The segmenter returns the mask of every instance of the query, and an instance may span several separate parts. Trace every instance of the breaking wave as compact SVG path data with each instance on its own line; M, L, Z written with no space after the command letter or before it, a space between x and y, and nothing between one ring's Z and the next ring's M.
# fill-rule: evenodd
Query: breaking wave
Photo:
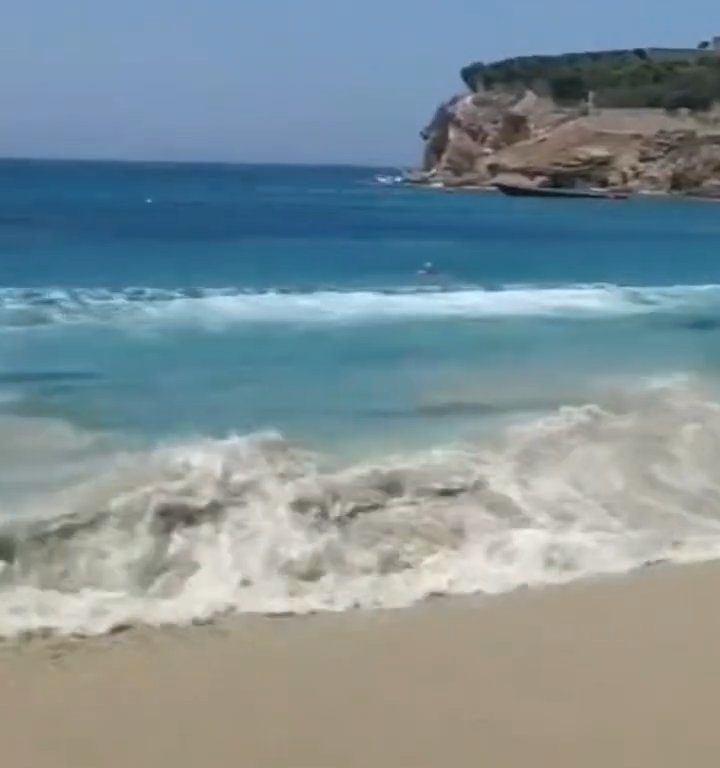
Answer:
M524 585L559 583L594 574L625 571L654 560L679 561L717 557L720 546L720 404L688 385L651 386L644 394L616 398L612 403L563 408L553 415L513 428L492 443L435 450L337 469L275 435L257 435L161 447L114 465L97 479L38 501L44 517L8 519L0 533L0 636L13 637L36 632L96 634L133 624L187 624L228 612L298 613L326 610L404 606L436 594L500 593Z
M415 286L383 290L247 291L236 288L197 288L175 289L141 288L111 289L0 289L0 328L43 326L60 323L153 323L217 325L249 323L306 323L391 321L409 319L537 317L602 318L652 314L714 311L720 310L720 285L699 285L660 287L627 287L611 285L573 285L560 287L510 286L494 290L472 286L453 288Z

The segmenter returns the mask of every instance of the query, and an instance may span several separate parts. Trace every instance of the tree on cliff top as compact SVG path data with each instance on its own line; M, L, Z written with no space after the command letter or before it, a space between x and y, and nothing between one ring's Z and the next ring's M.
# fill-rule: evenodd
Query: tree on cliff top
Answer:
M510 59L490 64L476 63L464 68L461 73L464 81L473 91L482 86L488 89L515 90L530 86L537 82L547 82L554 98L560 103L576 103L585 99L589 91L595 92L598 104L609 107L665 107L672 109L683 107L695 110L706 110L714 100L720 99L720 58L712 55L660 60L653 59L643 48L632 51L617 51L594 53L570 54L559 56L533 56Z

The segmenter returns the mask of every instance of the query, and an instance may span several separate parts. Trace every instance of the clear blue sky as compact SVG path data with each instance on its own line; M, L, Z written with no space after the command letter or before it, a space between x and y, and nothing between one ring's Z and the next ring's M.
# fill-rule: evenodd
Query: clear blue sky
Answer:
M0 156L304 162L409 163L418 156L417 133L438 102L461 88L458 72L463 64L519 54L650 45L689 46L720 32L720 4L715 0L689 0L664 6L655 0L606 0L590 3L571 0L225 0L2 0L0 19Z

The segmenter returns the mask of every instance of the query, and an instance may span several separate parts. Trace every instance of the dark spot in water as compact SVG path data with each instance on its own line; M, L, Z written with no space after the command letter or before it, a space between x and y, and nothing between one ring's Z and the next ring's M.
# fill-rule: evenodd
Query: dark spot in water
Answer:
M688 330L704 332L720 329L720 318L710 317L701 317L697 318L691 318L681 322L679 326Z
M142 301L146 299L146 292L141 289L126 289L123 293L123 298L129 301Z
M0 534L0 562L4 562L11 565L16 559L17 547L17 539L11 534Z
M127 623L119 623L111 627L108 634L116 635L130 631L134 626L129 622Z
M224 511L223 505L218 500L211 500L204 504L195 504L178 500L159 504L155 511L156 518L159 522L163 533L168 534L179 528L192 527L199 525L208 520L216 518Z
M465 486L451 487L442 487L433 489L433 493L437 496L443 498L453 498L461 495L468 490Z
M461 402L447 402L441 403L412 406L408 408L386 409L375 409L362 411L360 415L376 418L415 418L419 416L432 417L442 417L464 415L482 415L502 413L508 410L506 406L483 403Z
M351 521L362 515L380 510L384 507L383 503L378 501L379 502L369 502L353 504L346 512L345 521Z
M377 490L392 498L401 497L405 492L405 486L401 478L390 476L381 479L376 485Z
M101 377L97 374L92 372L74 371L69 370L65 371L26 371L0 372L0 384L21 384L44 383L60 383L94 381Z
M183 297L188 298L203 298L205 294L204 290L200 288L192 287L186 287L180 292Z
M414 410L417 414L428 416L450 416L470 414L490 414L505 411L506 407L495 404L471 402L461 402L449 402L423 405L417 406Z

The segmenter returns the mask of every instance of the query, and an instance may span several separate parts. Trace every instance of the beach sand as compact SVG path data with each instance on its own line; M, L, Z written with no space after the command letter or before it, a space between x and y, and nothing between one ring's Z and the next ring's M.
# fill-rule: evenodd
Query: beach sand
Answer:
M235 766L253 768L409 768L469 766L581 768L643 768L717 766L720 762L720 606L720 565L658 566L629 577L605 579L487 599L436 600L410 610L292 618L237 618L208 627L131 632L104 639L75 642L41 641L0 650L0 764L5 768L183 768Z

